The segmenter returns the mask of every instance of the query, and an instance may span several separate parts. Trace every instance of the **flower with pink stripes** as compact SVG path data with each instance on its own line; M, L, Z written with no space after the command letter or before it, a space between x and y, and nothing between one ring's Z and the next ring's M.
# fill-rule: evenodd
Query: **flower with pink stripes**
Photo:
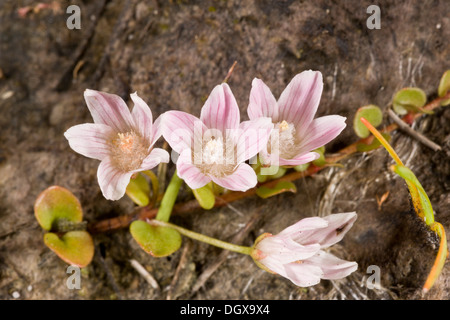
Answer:
M319 154L311 151L323 146L335 138L345 127L345 117L334 115L325 116L314 119L320 100L323 88L322 76L320 72L308 70L296 75L281 94L277 102L267 85L262 80L254 78L249 100L248 115L251 120L261 117L271 117L274 124L272 135L266 149L260 153L262 163L284 166L294 166L310 162L318 158Z
M266 117L261 117L240 123L240 112L235 98L227 84L224 83L215 87L202 108L200 118L181 111L168 111L162 115L162 135L174 151L179 154L176 164L178 174L187 184L190 188L195 189L201 188L211 181L227 189L237 191L244 191L256 185L257 179L255 172L245 161L257 155L260 150L266 146L273 127L271 119Z
M357 263L343 260L322 250L340 241L352 226L357 217L355 212L329 215L323 218L313 217L303 219L276 235L265 233L256 239L251 255L257 265L261 268L269 272L281 275L301 287L311 286L319 283L322 278L331 280L345 278L357 269Z
M105 198L111 200L118 200L123 196L132 175L138 172L152 169L161 162L169 162L169 154L165 150L158 148L153 148L154 143L158 140L161 135L159 118L153 123L152 113L148 105L135 93L130 95L135 107L130 111L125 101L116 95L87 89L84 93L85 100L94 122L74 126L67 130L64 134L73 150L87 157L100 160L101 162L98 168L97 174L100 187Z

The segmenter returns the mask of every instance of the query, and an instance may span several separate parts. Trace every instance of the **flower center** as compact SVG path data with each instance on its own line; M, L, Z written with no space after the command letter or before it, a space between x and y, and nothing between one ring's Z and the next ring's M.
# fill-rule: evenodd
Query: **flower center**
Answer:
M111 158L114 165L119 169L126 172L138 169L148 154L148 145L144 139L133 131L129 132L123 133L118 133L113 139L110 146L111 148Z
M280 157L286 159L291 159L297 155L297 150L298 140L295 127L292 123L288 123L288 122L284 120L275 124L274 131L275 131L272 135L268 145L268 152L273 153L278 151Z
M233 173L236 167L235 150L229 150L230 154L228 155L222 137L213 137L203 144L201 151L201 157L194 155L193 158L193 162L203 173L207 175L211 175L217 177L221 177L229 175Z
M204 148L203 154L203 158L204 162L208 164L219 163L223 163L223 155L224 151L222 139L221 138L215 139L213 136L206 144Z
M282 122L278 124L279 131L282 132L287 130L291 127L290 126L284 119Z

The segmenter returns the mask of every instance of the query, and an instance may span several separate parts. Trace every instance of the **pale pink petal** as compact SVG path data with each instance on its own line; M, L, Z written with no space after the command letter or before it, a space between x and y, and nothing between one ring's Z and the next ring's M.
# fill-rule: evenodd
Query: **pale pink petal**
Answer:
M134 102L134 106L131 113L133 120L134 120L135 128L147 141L151 141L152 137L152 132L153 120L152 113L150 109L146 103L136 94L138 93L134 93L130 95L133 102Z
M99 184L104 197L109 200L117 200L123 197L125 193L126 188L130 181L131 176L134 172L123 172L117 169L111 162L110 158L108 157L103 159L98 168L97 175Z
M227 129L236 129L239 127L240 117L240 112L235 98L229 87L226 83L216 86L213 90L202 108L200 118L205 125L210 129L217 129L223 132Z
M296 285L302 287L307 287L312 286L318 284L323 276L323 272L320 267L303 263L290 263L285 265L284 264L286 277L290 280Z
M161 126L162 120L162 116L159 116L154 122L152 126L151 141L150 149L153 146L157 140L161 137L162 133L162 124Z
M199 168L192 163L192 154L190 149L185 149L179 156L177 160L176 167L178 176L185 181L188 186L192 189L196 189L200 188L204 186L211 181L211 178L201 172Z
M98 91L87 89L84 93L85 100L95 123L104 124L108 125L118 132L128 132L133 126L133 120L128 107L121 97L116 95Z
M169 153L165 150L160 148L153 148L151 152L143 161L139 169L132 171L134 172L138 172L152 169L161 163L168 163L170 159Z
M186 149L190 149L194 147L194 141L202 141L202 137L203 133L206 129L205 125L196 117L185 112L179 111L167 111L161 117L161 131L164 138L169 144L172 149L178 153L182 153Z
M320 267L309 264L300 263L294 262L286 264L283 264L278 261L270 256L269 257L257 261L262 264L267 268L273 272L278 274L288 279L298 286L302 287L306 287L318 284L323 276L323 273Z
M322 278L331 280L340 279L346 277L358 269L358 263L354 262L343 260L331 254L327 253L323 251L319 251L317 254L305 261L305 264L315 265L321 268L323 273Z
M322 218L318 217L307 217L286 228L277 235L280 236L293 238L301 234L306 231L316 230L324 228L328 226L328 221Z
M245 191L256 186L257 182L256 174L252 167L245 163L240 163L242 164L238 165L234 172L230 175L218 178L218 177L211 176L212 180L217 184L229 190L236 191Z
M237 163L240 163L249 159L258 154L262 150L267 148L267 144L271 133L273 129L273 124L270 118L266 117L262 117L251 120L242 122L239 126L237 141L236 145L237 159Z
M279 158L279 166L295 166L311 162L319 158L320 156L318 153L314 152L308 152L308 153L297 156L293 159L289 159Z
M344 213L334 214L321 218L328 222L328 226L320 229L312 230L303 232L294 236L293 240L304 245L319 243L323 249L330 246L340 241L350 229L353 225L357 218L356 212L351 212L349 213Z
M90 158L101 160L108 156L110 152L109 142L116 133L112 128L106 125L102 124L87 123L87 124L76 125L68 129L64 134L68 141L71 148L78 153Z
M247 111L248 115L250 119L255 119L261 117L268 117L272 118L273 122L278 122L278 108L277 101L268 87L262 80L255 78L252 82L252 88L250 93L249 104Z
M296 75L291 81L282 93L278 101L279 113L279 122L284 120L295 125L296 129L301 131L300 134L302 134L302 128L308 127L313 119L319 104L323 88L322 74L320 72L308 70Z
M284 264L297 261L306 259L311 257L315 255L320 249L320 244L313 244L305 246L297 243L291 239L286 237L280 237L278 234L277 236L273 236L262 239L256 246L257 249L262 251L263 256L270 256L275 259Z
M300 145L300 151L307 152L316 149L323 146L338 136L346 126L345 122L346 118L341 116L335 115L330 115L328 116L320 117L313 120L302 138L302 141Z

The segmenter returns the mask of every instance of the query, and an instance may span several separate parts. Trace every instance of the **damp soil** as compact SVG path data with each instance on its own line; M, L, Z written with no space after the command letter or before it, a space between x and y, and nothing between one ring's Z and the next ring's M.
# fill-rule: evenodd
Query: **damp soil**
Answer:
M0 299L442 299L450 299L450 270L447 264L432 290L424 296L421 290L437 252L437 239L414 214L405 182L389 170L392 161L383 149L355 155L311 177L296 181L298 192L282 194L266 200L251 197L211 211L197 211L172 217L176 223L217 238L230 240L240 233L239 244L249 245L263 232L276 233L302 218L356 210L359 218L342 242L332 248L332 252L342 258L358 262L359 269L345 280L323 282L311 288L298 288L285 279L262 271L249 258L185 239L180 250L166 258L155 258L147 254L137 245L126 228L94 235L96 251L92 264L82 270L81 290L68 290L66 265L43 244L43 232L34 218L33 203L40 192L52 185L59 185L69 189L81 200L86 221L92 222L130 213L136 208L130 200L108 201L102 197L96 178L98 162L72 152L63 134L69 127L92 120L83 100L83 91L87 88L119 94L131 105L129 94L136 91L150 106L155 118L169 109L182 110L197 115L211 89L223 80L233 62L238 61L229 81L245 120L251 82L254 77L263 78L277 97L295 74L307 69L320 70L324 77L324 89L318 115L338 114L347 117L347 129L327 147L326 152L332 154L356 140L352 127L353 114L361 105L376 104L386 111L394 93L403 87L416 86L424 90L430 100L435 98L440 77L449 66L450 11L447 1L271 1L183 1L107 0L41 1L55 5L37 10L38 1L3 0L0 7ZM415 122L414 128L441 146L442 150L435 152L399 131L393 133L392 144L406 164L415 172L430 197L438 221L450 231L450 109L441 108ZM68 30L66 9L71 3L81 7L81 30ZM381 29L369 30L366 25L368 6L375 3L381 7ZM153 288L130 264L131 259L138 261L155 279L160 288ZM380 269L380 287L370 289L367 284L374 265ZM193 197L183 187L179 201ZM27 6L32 8L23 18L18 10ZM376 200L388 192L386 200L379 206ZM167 169L167 180L174 169L172 163ZM240 232L251 221L246 233ZM384 124L391 123L386 115Z

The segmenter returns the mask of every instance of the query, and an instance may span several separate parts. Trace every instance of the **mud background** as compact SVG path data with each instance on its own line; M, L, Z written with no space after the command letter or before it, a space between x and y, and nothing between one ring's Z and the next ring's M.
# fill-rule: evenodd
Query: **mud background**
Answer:
M0 6L0 299L405 299L449 299L450 268L448 263L432 291L425 295L420 292L437 252L436 238L426 230L411 211L407 188L403 180L388 170L392 162L384 150L355 155L341 163L342 167L329 168L312 177L297 181L298 193L280 195L265 201L254 196L208 212L199 211L172 218L178 224L229 241L252 219L252 224L239 243L249 246L262 231L275 233L304 217L357 210L359 218L346 238L331 250L339 257L359 262L359 270L344 280L327 281L310 288L298 288L285 279L262 271L246 256L228 254L221 258L221 250L185 239L179 251L167 258L153 258L140 249L126 229L95 235L96 253L92 264L82 270L81 290L70 290L66 287L67 265L43 245L43 232L34 218L33 202L41 191L54 184L69 188L82 202L86 220L95 221L132 212L135 206L127 197L115 202L103 199L96 178L97 162L72 152L63 134L70 126L93 121L83 100L83 91L88 88L119 94L130 103L129 94L136 91L151 107L154 117L172 108L199 115L201 106L214 86L223 80L233 62L238 62L229 82L245 118L251 82L254 77L263 78L277 97L294 75L306 69L320 70L324 76L324 90L318 115L339 114L348 117L346 130L326 148L332 153L357 140L352 130L353 115L360 106L373 103L386 110L394 93L402 87L417 86L425 90L430 100L435 98L440 76L450 65L450 7L447 0L417 1L148 1L140 0L56 1L52 7L31 11L22 18L17 9L29 6L36 8L37 1L2 0ZM450 109L440 108L432 115L421 118L413 127L443 147L441 151L434 152L400 132L395 132L392 143L406 164L415 172L430 196L438 220L450 233ZM370 30L366 28L367 6L377 3L381 8L381 30ZM71 3L81 7L81 30L68 30L66 9ZM130 259L135 259L153 275L160 287L154 289L130 266ZM379 266L381 273L381 289L368 289L366 285L369 265ZM199 286L202 275L217 263L217 269ZM388 191L389 196L379 209L376 199ZM179 201L190 197L183 189ZM174 168L171 163L167 177Z

